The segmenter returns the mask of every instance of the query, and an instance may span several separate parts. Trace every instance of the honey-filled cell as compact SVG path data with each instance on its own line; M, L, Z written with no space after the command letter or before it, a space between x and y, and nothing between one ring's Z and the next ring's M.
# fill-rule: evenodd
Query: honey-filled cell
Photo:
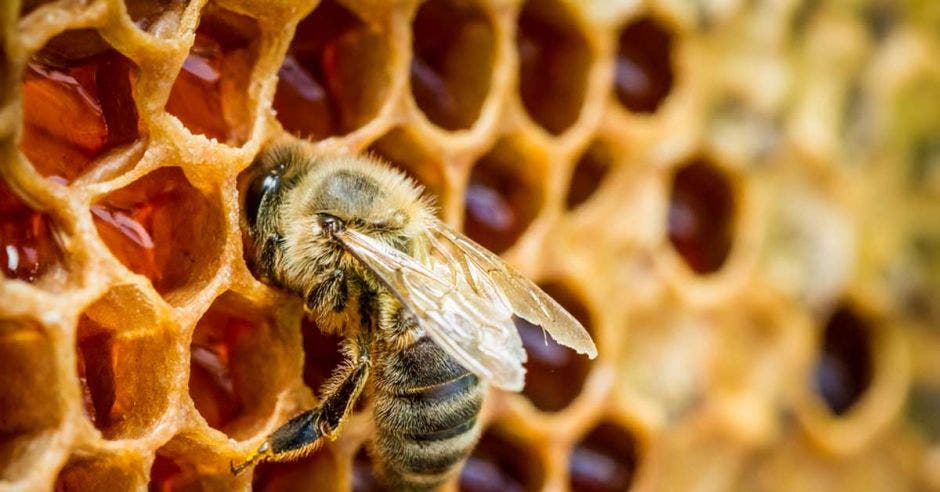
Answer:
M705 159L699 158L680 165L673 175L668 216L668 233L669 241L691 270L699 274L707 274L715 272L721 268L732 250L736 211L735 192L729 177L717 166Z
M288 358L289 347L275 320L237 294L229 292L217 298L197 324L193 334L190 349L190 367L189 394L199 412L210 426L236 438L249 435L270 413L287 378L284 366L273 362Z
M823 330L813 380L814 388L833 414L842 415L851 409L856 402L860 400L871 383L874 372L870 322L860 315L849 305L843 304L830 316Z
M462 492L534 492L542 489L545 471L539 457L533 454L533 450L520 443L514 442L504 437L497 431L487 430L480 439L461 471L458 488Z
M151 466L148 488L149 492L171 492L177 489L182 477L183 471L179 464L171 458L161 454L157 454Z
M165 376L173 371L182 369L182 357L168 328L156 320L156 313L135 287L114 287L102 298L87 308L80 317L76 338L77 371L81 385L85 414L106 439L120 439L140 437L149 431L167 409L171 382Z
M131 270L149 278L156 290L162 294L188 286L200 280L205 281L218 265L223 227L223 218L213 201L190 184L179 167L171 167L156 170L128 185L105 196L92 205L91 212L99 234L114 255Z
M382 28L366 24L335 0L325 0L310 14L299 23L278 75L278 83L273 104L278 120L285 129L300 137L318 139L345 134L358 128L370 120L384 103L390 81L386 68L389 64L390 51L388 34Z
M538 214L544 200L537 159L545 157L528 151L519 145L508 140L500 142L489 152L476 162L471 171L464 198L464 233L495 253L502 253L513 245L521 236Z
M58 269L62 261L62 253L53 228L53 222L50 216L32 208L13 192L4 180L0 179L0 269L5 277L31 282L35 282L47 272Z
M140 137L137 111L133 95L137 67L128 59L107 44L95 30L82 29L65 32L49 40L44 47L30 58L25 68L22 82L23 124L19 147L40 174L60 182L70 182L85 172L95 159L118 147L134 142Z
M628 490L633 480L635 472L639 464L639 453L637 444L631 432L617 425L610 423L603 423L597 426L572 449L569 458L569 479L571 492L615 492Z
M16 480L19 474L29 468L25 461L34 456L45 447L43 436L50 434L58 427L63 413L63 402L60 382L57 377L57 361L52 339L41 326L32 322L15 320L0 320L0 480Z
M215 6L211 3L203 10L193 44L173 85L165 108L167 112L177 117L192 133L203 135L221 142L237 145L242 143L248 135L252 121L248 95L249 82L257 53L255 42L261 35L256 20Z
M518 18L516 38L516 48L519 59L519 90L522 102L529 116L538 124L552 134L560 134L576 122L580 114L586 92L587 78L592 58L590 45L566 6L558 0L529 0L523 6Z
M617 100L630 111L638 113L651 113L656 111L671 91L674 77L672 65L672 48L673 42L671 33L654 18L644 17L633 21L622 28L619 35L614 88Z
M479 115L483 103L488 93L494 60L495 38L492 25L485 11L473 2L454 0L430 0L420 5L413 22L412 60L410 67L410 87L416 103L432 123L448 130L465 129L471 127Z
M538 326L516 317L515 323L528 355L526 363L526 382L523 393L537 409L550 412L562 410L581 393L586 378L589 372L591 364L587 356L578 354L571 349L557 343ZM570 288L559 282L541 283L540 287L585 326L589 333L593 331L589 311Z

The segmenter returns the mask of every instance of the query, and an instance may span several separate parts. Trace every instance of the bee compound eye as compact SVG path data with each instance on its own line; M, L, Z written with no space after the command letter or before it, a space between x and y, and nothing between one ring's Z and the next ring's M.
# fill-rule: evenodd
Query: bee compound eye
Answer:
M254 227L257 222L258 216L264 196L279 185L280 179L278 175L270 173L256 177L251 183L246 191L244 206L247 220L250 226Z
M345 225L343 221L337 217L326 213L320 213L318 216L320 226L323 230L332 235L344 229Z

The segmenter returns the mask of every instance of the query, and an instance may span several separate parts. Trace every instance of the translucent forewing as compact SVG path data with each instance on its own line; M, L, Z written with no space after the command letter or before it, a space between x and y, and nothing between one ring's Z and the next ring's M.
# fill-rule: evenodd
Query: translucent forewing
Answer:
M419 326L442 348L468 369L500 388L518 392L523 387L525 370L522 365L527 357L512 319L512 312L504 302L496 302L480 295L465 276L440 256L429 256L426 265L380 241L350 229L338 232L336 236L353 255L364 264L415 317Z
M452 261L460 265L467 281L478 294L505 303L513 313L526 320L541 327L551 335L554 340L592 358L596 357L597 349L591 337L579 322L553 299L532 282L515 271L499 257L458 232L454 231L442 223L437 222L428 234L431 247L454 257Z

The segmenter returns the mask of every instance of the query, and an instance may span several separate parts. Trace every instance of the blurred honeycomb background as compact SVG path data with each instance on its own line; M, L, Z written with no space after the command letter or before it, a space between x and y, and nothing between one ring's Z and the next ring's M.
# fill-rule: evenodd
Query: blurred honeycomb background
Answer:
M297 463L263 465L234 478L228 468L289 417L315 404L317 390L337 361L336 343L302 318L300 301L256 282L243 261L240 202L244 171L267 141L298 136L316 153L373 152L415 177L437 198L442 217L534 278L591 330L601 352L593 362L548 342L536 326L519 325L529 356L527 386L522 394L491 393L484 410L487 431L451 491L940 490L940 3L929 0L268 0L5 0L0 12L0 490L379 490L362 445L370 434L369 408L360 408L341 438Z

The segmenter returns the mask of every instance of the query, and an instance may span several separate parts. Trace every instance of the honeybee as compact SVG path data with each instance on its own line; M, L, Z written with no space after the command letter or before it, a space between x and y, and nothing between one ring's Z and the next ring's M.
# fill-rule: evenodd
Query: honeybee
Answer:
M426 490L436 488L456 472L480 435L479 415L487 383L512 392L523 389L526 354L513 322L514 314L542 327L557 341L593 358L597 348L583 326L550 297L492 253L435 218L432 202L422 196L422 188L405 176L372 156L317 157L292 144L262 152L253 165L255 170L245 192L247 250L252 269L262 280L303 297L306 311L323 331L343 336L345 360L322 387L320 405L293 418L270 435L243 463L231 466L234 474L257 462L291 460L311 452L325 439L336 439L361 392L371 398L376 432L368 446L381 478L395 490Z

